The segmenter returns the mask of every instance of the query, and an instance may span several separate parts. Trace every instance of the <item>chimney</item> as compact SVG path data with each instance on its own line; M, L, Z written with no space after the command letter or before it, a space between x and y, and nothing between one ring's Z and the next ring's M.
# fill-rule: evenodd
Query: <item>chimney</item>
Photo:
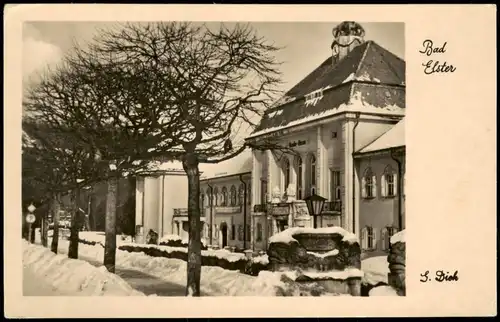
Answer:
M345 57L357 46L364 43L364 39L365 31L361 25L353 21L344 21L338 25L332 30L333 40L331 47L332 51L332 62L333 64L339 61Z

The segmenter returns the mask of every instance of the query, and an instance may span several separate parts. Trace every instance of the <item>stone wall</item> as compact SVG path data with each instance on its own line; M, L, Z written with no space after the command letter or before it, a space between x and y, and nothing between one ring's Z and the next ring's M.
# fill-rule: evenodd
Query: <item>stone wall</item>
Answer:
M406 244L404 239L395 242L391 242L390 251L388 258L389 266L388 281L390 286L397 290L398 295L402 296L406 296L405 278Z

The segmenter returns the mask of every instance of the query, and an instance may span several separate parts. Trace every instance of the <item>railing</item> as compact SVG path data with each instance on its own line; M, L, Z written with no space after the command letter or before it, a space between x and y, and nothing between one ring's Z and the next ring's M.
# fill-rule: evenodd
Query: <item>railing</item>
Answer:
M267 208L267 204L258 204L254 205L254 207L253 212L266 212Z
M238 213L242 212L242 207L241 205L239 206L216 206L215 209L216 213L223 213L225 214Z
M335 200L337 201L326 201L323 207L323 213L341 213L342 205L340 200Z

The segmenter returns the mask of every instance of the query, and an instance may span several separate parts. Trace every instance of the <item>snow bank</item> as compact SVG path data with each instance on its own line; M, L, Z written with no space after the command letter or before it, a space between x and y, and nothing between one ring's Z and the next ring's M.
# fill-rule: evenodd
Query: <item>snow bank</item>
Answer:
M300 273L301 276L309 277L309 278L317 280L328 279L341 280L345 280L351 278L362 278L364 275L363 271L356 268L349 268L342 270L337 270L321 272L313 272L315 271L309 272L305 271ZM290 275L289 277L293 279Z
M159 241L160 245L162 243L167 244L172 243L172 245L167 245L170 246L176 247L180 246L187 247L189 240L186 238L182 238L178 235L172 234L168 234L161 237ZM202 245L206 247L206 243L204 239L202 237L201 241Z
M202 266L201 279L201 292L211 296L271 296L275 295L272 283L262 278L251 276L234 271L228 270L215 266ZM132 253L125 251L117 250L116 257L116 266L121 268L137 270L156 277L165 281L185 286L187 277L187 264L184 260L161 257L152 257L142 253ZM79 251L80 258L91 261L96 261L101 262L104 255L104 249L97 245L91 245L79 244ZM62 254L67 252L69 242L62 239L59 243L59 250ZM267 288L263 288L263 284L267 285Z
M297 240L293 238L293 235L300 234L339 234L343 236L343 241L350 243L359 243L359 239L355 235L340 227L332 227L312 228L292 227L270 237L269 242L272 243L290 243L297 242Z
M246 258L245 254L239 253L235 253L225 249L221 249L217 250L202 250L201 253L202 256L213 257L220 259L224 259L230 262L235 262L241 260L245 260ZM187 253L189 248L185 247L176 247L159 245L147 244L127 243L126 246L142 248L152 248L167 252L167 253L178 252Z
M338 249L334 249L334 250L329 251L325 253L322 253L322 254L310 251L306 252L316 257L323 258L330 256L334 256L338 255L339 251Z
M258 256L252 258L252 262L257 263L259 263L265 265L269 264L269 259L267 254Z
M362 280L362 284L376 285L381 282L387 284L388 284L388 278L389 268L387 258L387 256L376 256L365 259L361 261L361 269L364 273L364 276Z
M393 288L392 287L387 285L382 285L384 286L380 286L372 288L369 292L369 296L398 296L397 291Z
M160 243L163 242L176 241L182 241L182 238L180 236L172 234L167 234L169 235L165 235L160 239Z
M97 295L106 296L144 296L144 294L135 290L119 276L108 272L104 266L96 267L85 261L72 259L67 258L65 255L57 255L53 253L48 249L41 246L30 244L23 239L23 263L24 267L41 279L44 283L52 286L56 291L72 293L79 293L75 295L93 296ZM66 244L66 249L68 243L60 240L60 244Z
M403 230L395 234L391 237L390 242L392 244L399 243L397 242L405 243L405 230Z

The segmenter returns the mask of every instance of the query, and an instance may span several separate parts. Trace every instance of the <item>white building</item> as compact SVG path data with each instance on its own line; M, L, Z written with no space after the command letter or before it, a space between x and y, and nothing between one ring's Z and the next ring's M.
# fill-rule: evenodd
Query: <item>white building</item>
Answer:
M357 29L337 33L332 46L335 53L286 93L271 109L267 110L256 130L246 139L258 143L265 140L293 150L285 153L278 151L253 151L252 186L252 199L254 222L260 222L267 227L266 236L271 235L290 226L312 226L311 222L302 199L314 193L328 199L320 226L339 225L359 235L359 211L355 208L360 194L359 175L354 165L353 153L366 146L387 131L405 115L405 62L373 41L363 41L364 32Z

